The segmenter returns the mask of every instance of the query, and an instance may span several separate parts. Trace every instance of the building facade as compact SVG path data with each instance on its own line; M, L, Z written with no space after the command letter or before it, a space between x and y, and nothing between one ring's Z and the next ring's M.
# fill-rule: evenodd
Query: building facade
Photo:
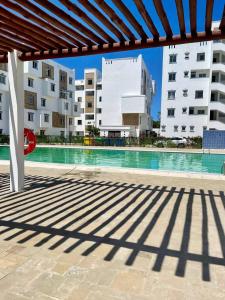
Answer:
M86 69L84 73L84 80L76 80L76 91L75 96L76 103L81 103L82 114L76 121L77 131L79 135L85 135L87 126L92 125L100 129L100 135L104 137L118 137L139 136L146 133L152 129L150 116L152 99L155 91L155 83L152 79L146 67L141 55L136 58L128 58L107 60L103 58L102 63L102 75L95 69Z
M46 135L60 135L65 136L73 135L75 131L75 117L79 115L79 110L77 104L75 104L75 89L74 80L75 76L74 71L59 64L51 60L47 60L43 61L33 61L24 63L24 126L32 130L37 134ZM0 133L5 134L9 134L8 121L8 113L9 109L8 105L9 93L7 65L3 63L0 67Z
M161 136L170 137L189 137L202 136L204 130L225 130L225 41L214 41L164 47L163 54L162 96L161 97L161 123L160 132ZM220 22L214 22L212 27L218 27Z

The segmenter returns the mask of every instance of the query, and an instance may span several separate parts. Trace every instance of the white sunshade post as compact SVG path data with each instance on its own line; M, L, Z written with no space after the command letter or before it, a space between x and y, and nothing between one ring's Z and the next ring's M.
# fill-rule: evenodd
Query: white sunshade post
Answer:
M13 192L19 192L23 191L24 187L24 99L23 90L24 86L23 69L23 62L18 59L18 53L15 49L13 52L8 52L8 65L9 87L10 91L9 110L9 122L10 144L10 190Z

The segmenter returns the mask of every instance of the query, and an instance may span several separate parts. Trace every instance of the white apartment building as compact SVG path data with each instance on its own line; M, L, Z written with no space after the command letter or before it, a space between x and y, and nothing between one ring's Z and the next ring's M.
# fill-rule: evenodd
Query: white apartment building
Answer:
M100 136L109 137L119 137L138 136L151 130L151 121L150 114L152 98L155 91L155 83L152 79L141 55L136 58L108 59L102 59L102 75L95 69L86 69L84 73L84 80L76 80L76 93L75 91L76 102L81 104L82 113L80 117L76 119L77 133L80 135L86 135L86 125L93 125L100 128Z
M225 41L214 41L164 47L163 54L162 96L161 97L161 125L160 132L161 136L170 137L186 137L203 136L203 130L225 130ZM213 22L213 27L218 27L220 22Z
M79 113L79 106L75 104L75 87L74 82L75 76L74 71L59 64L51 60L46 60L42 61L33 61L24 63L24 126L32 130L37 134L48 135L61 135L66 136L73 135L75 131L75 123L74 119ZM8 81L7 64L0 64L0 133L5 134L9 133L8 123L9 106L9 88Z

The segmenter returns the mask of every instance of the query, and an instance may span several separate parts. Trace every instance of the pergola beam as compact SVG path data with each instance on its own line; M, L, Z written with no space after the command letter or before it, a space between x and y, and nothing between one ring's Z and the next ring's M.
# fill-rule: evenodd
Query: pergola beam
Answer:
M148 13L146 8L142 1L143 0L134 0L136 6L140 14L144 20L148 28L152 34L155 40L156 38L156 41L159 37L159 34L157 29L150 16Z
M184 36L185 38L186 33L186 29L184 15L183 3L182 0L175 0L176 2L177 13L179 22L180 32L181 36Z
M94 41L96 43L100 44L106 42L101 38L99 37L93 32L86 27L84 26L75 19L66 13L61 9L47 0L36 0L36 2L40 4L43 7L52 12L57 16L65 21L73 27L80 31L83 34L89 38L85 37L73 29L69 29L68 25L67 28L67 32L72 31L75 35L79 36L79 40L80 40L86 44L88 45L92 42L90 40ZM58 22L61 24L63 23Z
M134 41L136 38L132 31L131 31L123 21L109 5L103 0L95 0L95 1L104 12L116 26L118 26L120 29L127 37L130 41Z
M123 35L114 24L113 24L93 5L88 1L86 0L78 0L78 2L84 6L86 10L87 10L94 16L116 36L119 40L119 41L123 41L124 39Z
M124 3L120 0L112 0L112 1L118 9L122 12L129 22L133 27L142 39L147 39L148 37L141 25L139 24L133 15Z
M113 38L107 33L98 25L85 13L75 4L71 2L68 0L60 0L61 3L69 10L79 17L91 27L101 36L107 41L110 43L111 43L115 42Z
M4 5L14 10L22 15L22 16L31 20L42 27L43 28L45 28L50 31L49 33L50 37L53 37L54 41L58 41L57 40L61 43L62 47L69 48L67 47L72 47L76 45L76 43L70 43L63 38L65 38L64 33L53 26L36 15L35 15L28 10L23 7L24 6L29 8L33 8L33 4L28 2L24 2L23 0L17 0L17 3L24 5L22 6L15 3L10 0L4 0L2 1L1 1Z
M166 13L162 4L161 0L153 0L156 11L160 19L164 29L168 38L171 38L173 35L173 33L167 17Z
M209 35L204 32L197 33L195 37L192 36L192 34L187 34L185 40L183 39L181 35L171 37L169 41L167 37L162 37L157 41L153 39L148 39L144 42L141 40L136 40L132 42L127 41L123 43L105 44L101 46L96 45L91 47L84 47L81 49L76 48L68 49L63 49L60 51L56 50L37 52L32 52L22 53L18 56L22 61L39 60L46 59L50 59L62 57L75 57L106 53L133 50L148 48L167 46L172 44L173 45L192 43L205 41L212 40L225 39L225 32L223 33L219 30L211 32L213 33ZM4 59L0 57L0 62L5 62Z
M194 37L196 35L197 31L196 21L197 9L196 0L189 0L189 6L190 22L191 33Z

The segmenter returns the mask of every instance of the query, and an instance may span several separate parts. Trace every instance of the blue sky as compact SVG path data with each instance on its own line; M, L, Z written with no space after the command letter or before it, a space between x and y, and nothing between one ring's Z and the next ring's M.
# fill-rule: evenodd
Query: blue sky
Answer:
M101 70L101 65L102 57L109 58L117 58L139 56L137 55L142 54L149 71L152 75L154 80L156 80L157 91L156 95L153 100L152 113L153 118L157 118L157 115L160 110L161 92L162 63L162 48L155 48L153 49L147 49L131 51L112 53L101 55L97 55L82 57L72 58L56 59L56 61L68 67L76 69L76 79L79 79L83 77L83 72L85 68L96 68ZM164 0L162 1L167 12L170 23L173 29L174 33L179 33L179 27L177 18L174 18L175 6L175 0ZM206 0L197 0L198 5L197 26L198 31L204 31L204 26L205 12ZM152 5L151 0L143 0L143 1L148 9L154 22L159 29L160 34L164 35L163 29L159 19ZM225 0L215 0L214 3L213 20L218 20L222 17L223 8L225 4ZM123 2L128 5L130 9L135 15L138 20L142 25L148 34L148 30L137 13L136 9L133 4L133 0L124 0ZM189 30L189 13L188 0L183 1L186 14L185 13L186 26L188 32ZM119 13L113 4L112 5L118 13ZM111 4L110 0L106 1ZM73 1L71 2L77 3L77 1ZM93 3L93 1L89 1ZM71 14L73 17L75 16ZM130 26L129 24L126 25Z

